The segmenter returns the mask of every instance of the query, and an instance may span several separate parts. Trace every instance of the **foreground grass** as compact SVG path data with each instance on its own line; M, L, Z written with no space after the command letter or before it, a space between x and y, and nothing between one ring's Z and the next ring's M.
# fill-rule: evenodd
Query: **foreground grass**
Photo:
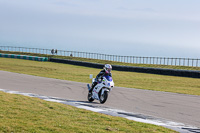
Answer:
M59 133L63 132L68 132L72 133L74 132L78 133L79 132L83 133L96 132L122 132L147 133L151 132L156 133L166 132L171 133L175 131L161 127L149 124L140 123L125 119L126 118L114 117L110 116L81 109L75 107L62 104L58 103L49 102L36 98L32 98L24 96L12 94L8 94L0 91L0 132L41 132L55 132Z
M195 95L200 95L200 79L191 78L179 77L171 76L167 76L151 74L138 73L134 72L130 72L112 71L114 81L116 86L127 87L133 88L144 89L160 91L170 92ZM0 70L2 70L14 72L27 74L45 77L55 78L60 79L81 82L90 83L92 79L89 79L89 74L97 75L99 73L100 69L90 68L84 67L65 64L56 63L48 62L41 62L25 60L18 59L0 58Z
M80 61L96 63L103 64L121 65L126 66L144 67L160 68L173 69L192 70L196 70L200 71L200 67L194 67L184 66L180 66L164 65L148 64L138 64L128 63L118 62L102 60L93 59L85 58L74 57L66 56L49 55L41 54L32 53L22 52L14 52L4 51L0 51L1 53L16 54L26 55L37 56L48 57L57 58L73 60Z

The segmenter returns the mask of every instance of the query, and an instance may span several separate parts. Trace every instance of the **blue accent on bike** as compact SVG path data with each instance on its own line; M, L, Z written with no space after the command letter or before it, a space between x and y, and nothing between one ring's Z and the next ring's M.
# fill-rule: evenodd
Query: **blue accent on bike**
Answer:
M107 75L108 76L104 76L108 81L112 81L112 77Z

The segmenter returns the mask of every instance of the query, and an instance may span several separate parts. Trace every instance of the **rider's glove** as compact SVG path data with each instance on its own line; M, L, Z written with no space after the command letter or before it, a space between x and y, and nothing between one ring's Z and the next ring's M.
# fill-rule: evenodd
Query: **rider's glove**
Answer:
M95 80L98 82L101 82L101 78L99 78Z

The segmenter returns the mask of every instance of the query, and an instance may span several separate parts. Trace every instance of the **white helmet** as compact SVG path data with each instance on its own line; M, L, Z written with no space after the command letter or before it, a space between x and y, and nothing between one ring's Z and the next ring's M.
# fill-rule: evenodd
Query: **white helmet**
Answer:
M104 68L106 72L106 73L110 73L112 69L112 66L110 64L106 64L104 67Z

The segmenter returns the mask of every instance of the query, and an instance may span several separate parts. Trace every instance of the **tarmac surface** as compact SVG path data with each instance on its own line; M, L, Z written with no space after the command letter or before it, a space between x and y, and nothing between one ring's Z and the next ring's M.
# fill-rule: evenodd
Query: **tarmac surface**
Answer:
M200 96L189 95L173 93L145 90L129 88L118 87L114 87L110 93L107 100L105 104L101 104L96 100L92 103L88 103L88 104L96 106L103 108L110 108L119 110L123 110L127 112L132 112L132 113L145 115L163 119L179 123L183 123L191 126L200 127ZM86 83L83 83L70 81L41 77L28 75L9 72L4 71L0 71L0 89L16 91L27 93L32 93L52 97L57 97L61 99L65 99L78 102L87 102L87 95L88 91L87 88ZM198 132L200 131L198 128Z

